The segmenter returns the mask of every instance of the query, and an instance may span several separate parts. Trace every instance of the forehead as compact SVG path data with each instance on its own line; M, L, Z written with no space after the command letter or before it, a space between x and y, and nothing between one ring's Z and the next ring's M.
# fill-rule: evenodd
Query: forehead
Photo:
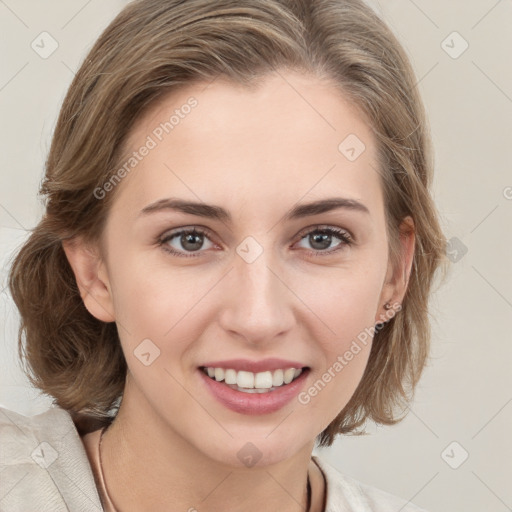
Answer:
M231 202L232 207L242 209L252 200L257 204L285 201L295 203L302 197L316 198L337 192L353 199L361 199L365 196L379 194L380 187L375 143L371 128L355 107L333 83L309 76L283 72L269 75L256 87L248 88L219 78L210 83L195 83L172 92L155 103L134 125L127 140L128 152L121 164L129 171L116 192L121 201L139 210L152 201L172 196L217 203Z

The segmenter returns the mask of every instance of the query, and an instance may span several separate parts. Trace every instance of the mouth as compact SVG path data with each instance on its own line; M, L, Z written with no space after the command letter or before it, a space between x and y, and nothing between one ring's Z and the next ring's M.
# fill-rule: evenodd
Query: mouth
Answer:
M232 389L243 393L262 394L272 392L283 388L296 381L301 375L309 370L309 367L305 366L297 368L293 367L286 367L256 372L226 368L211 366L202 366L198 368L212 380L222 384Z
M200 366L197 371L206 393L216 399L220 404L234 412L245 415L258 415L275 413L293 401L304 387L311 369L304 366L296 368L277 368L272 371L268 370L255 373L243 370L236 371L232 368L223 368L215 366Z

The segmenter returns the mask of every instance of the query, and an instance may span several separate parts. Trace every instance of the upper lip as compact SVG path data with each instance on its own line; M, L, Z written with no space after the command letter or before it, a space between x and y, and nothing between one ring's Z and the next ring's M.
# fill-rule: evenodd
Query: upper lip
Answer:
M296 369L303 368L307 366L297 361L293 361L276 358L270 358L257 361L253 361L246 359L235 359L220 361L215 361L204 363L201 367L209 367L229 369L233 369L237 371L246 371L256 373L266 371L273 371L279 369L295 368Z

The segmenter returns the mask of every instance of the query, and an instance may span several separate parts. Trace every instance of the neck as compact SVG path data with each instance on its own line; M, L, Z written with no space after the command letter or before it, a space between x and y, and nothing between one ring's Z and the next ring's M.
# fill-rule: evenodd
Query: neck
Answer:
M314 441L289 457L271 454L266 457L262 454L259 463L250 467L241 463L242 457L233 458L232 447L239 447L239 453L248 446L249 439L236 442L226 434L226 444L217 443L212 455L201 450L160 417L143 398L136 388L127 381L124 396L116 419L104 434L102 445L103 473L108 493L118 511L163 509L173 511L184 511L206 510L210 511L241 510L248 512L259 512L263 509L295 512L299 510L315 512L323 510L321 497L313 494L313 503L310 507L308 492L308 468L315 467L314 481L318 482L318 467L310 460ZM209 422L204 428L203 435L207 438L213 427L213 422ZM253 446L264 446L256 440ZM285 435L281 429L277 435ZM181 432L188 433L185 427Z

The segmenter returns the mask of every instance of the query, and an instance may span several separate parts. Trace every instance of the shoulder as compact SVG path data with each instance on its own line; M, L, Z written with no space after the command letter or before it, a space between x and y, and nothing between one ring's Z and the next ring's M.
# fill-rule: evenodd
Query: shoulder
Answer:
M427 512L426 510L418 507L405 499L396 496L382 490L363 483L352 477L345 475L324 460L317 456L312 457L323 473L326 481L326 503L325 512L337 512L341 510L348 512L395 512L399 510L402 512Z
M66 510L89 511L102 511L101 505L88 459L81 439L69 412L55 405L43 413L35 416L25 416L0 406L0 472L2 476L2 487L8 491L0 497L0 510L19 511L31 510L54 511Z

